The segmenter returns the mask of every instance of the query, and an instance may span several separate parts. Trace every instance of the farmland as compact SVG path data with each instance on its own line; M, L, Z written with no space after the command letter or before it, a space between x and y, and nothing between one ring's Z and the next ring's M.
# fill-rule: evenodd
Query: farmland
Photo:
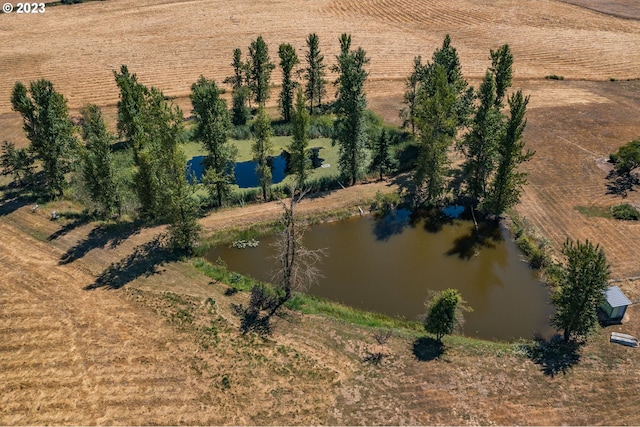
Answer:
M416 356L419 340L410 335L395 335L383 349L389 355L378 368L361 362L374 345L370 330L319 316L294 314L290 319L279 319L274 336L266 341L239 334L230 303L241 303L244 295L224 296L225 287L200 274L189 260L171 262L154 258L154 240L163 227L114 231L92 223L56 223L48 220L52 208L64 213L79 208L65 201L34 213L21 201L4 200L0 212L0 424L634 424L638 424L636 383L640 378L640 363L634 350L608 344L608 330L640 335L640 309L632 305L627 323L600 332L583 350L580 362L563 373L517 352L511 344L451 341L445 357L427 362ZM525 167L530 179L517 210L557 254L566 238L589 239L604 246L617 283L634 302L640 299L639 264L640 225L581 213L580 208L605 209L622 202L640 203L637 190L625 196L608 194L605 158L620 145L639 136L640 80L640 6L633 1L554 0L300 0L236 1L108 0L48 8L42 15L0 14L0 139L26 145L19 114L11 111L10 96L14 82L47 78L68 100L73 116L89 101L103 107L109 127L114 128L118 93L112 73L126 63L143 84L158 87L189 115L189 90L200 74L220 81L231 73L231 52L263 34L274 59L278 43L289 42L302 53L308 33L317 31L326 60L333 64L340 33L349 32L371 59L366 90L370 107L389 122L398 124L404 82L416 54L426 60L448 32L459 52L465 77L476 85L490 64L488 51L508 42L515 57L514 87L531 96L525 140L536 155ZM200 220L207 234L276 218L281 207L276 202L233 210L222 210ZM310 213L350 208L371 198L377 190L390 191L388 182L353 187L305 201L300 210ZM117 277L118 289L84 290L113 265L126 267L128 274ZM564 80L544 79L554 74Z

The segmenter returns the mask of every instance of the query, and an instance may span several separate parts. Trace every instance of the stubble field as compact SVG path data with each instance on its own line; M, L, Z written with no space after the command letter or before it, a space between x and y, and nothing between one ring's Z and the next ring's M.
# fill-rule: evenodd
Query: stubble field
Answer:
M5 200L0 210L0 424L638 424L636 384L640 378L637 350L608 345L606 330L584 349L581 361L564 375L546 376L543 367L524 357L479 348L475 353L452 342L445 358L424 362L412 354L413 337L394 337L384 349L390 355L379 368L361 362L374 345L370 332L311 315L279 321L276 335L266 342L239 335L230 302L241 302L241 296L225 297L223 285L212 285L186 262L146 264L135 254L152 251L157 228L126 234L118 240L92 224L60 225L47 220L48 212L30 213L30 207ZM558 252L566 237L589 239L604 246L619 285L633 301L640 300L640 282L625 279L640 276L640 225L580 214L575 207L607 208L624 200L640 204L638 192L622 196L607 193L606 169L598 161L640 133L637 116L640 106L640 6L631 1L474 0L162 1L106 0L65 7L49 7L43 15L0 14L0 139L26 144L19 116L11 111L9 99L14 82L48 78L67 97L73 114L89 101L105 107L112 127L117 93L112 71L126 63L142 83L159 87L188 113L190 85L202 74L220 81L231 72L231 50L243 48L262 33L275 61L278 43L290 42L302 53L307 34L317 32L327 60L332 64L341 32L352 33L354 45L363 47L371 58L367 91L370 106L389 121L397 123L404 79L416 54L427 60L448 32L459 52L465 76L476 84L488 65L488 50L508 42L515 56L515 86L530 95L526 141L536 155L525 167L531 175L521 203L516 209ZM276 214L276 204L242 214L221 212L201 221L210 233L228 225L247 224ZM310 211L345 206L370 196L386 184L376 184L308 201ZM128 274L115 277L120 289L84 291L113 265L126 266ZM637 306L630 307L628 322L616 330L640 335ZM565 77L562 82L543 79L551 74ZM213 308L204 301L211 296L216 302Z

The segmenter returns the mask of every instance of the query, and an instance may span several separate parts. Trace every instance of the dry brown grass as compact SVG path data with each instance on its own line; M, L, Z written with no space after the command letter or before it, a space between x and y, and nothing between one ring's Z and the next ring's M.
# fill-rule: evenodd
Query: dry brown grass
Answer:
M5 203L0 211L0 334L0 424L609 424L638 424L636 384L640 378L637 350L608 344L608 330L597 335L582 352L580 363L563 374L547 377L532 360L495 349L480 350L452 341L441 360L419 361L412 355L413 337L394 337L384 347L389 356L377 367L361 362L374 345L371 332L312 315L278 320L276 334L268 341L240 335L230 304L242 302L243 295L223 296L225 285L212 284L183 261L152 266L132 263L141 271L123 280L121 291L83 290L112 264L128 258L163 230L151 227L118 240L94 232L95 225L85 224L61 233L61 224L49 221L46 209L32 215L29 208ZM288 41L302 51L306 34L317 31L329 62L338 51L337 35L349 31L371 58L368 97L373 109L396 123L404 78L415 54L427 59L448 32L461 55L464 74L475 82L488 66L488 50L508 42L515 55L516 85L531 95L526 139L537 154L526 167L530 183L517 210L558 250L566 237L587 238L604 245L616 279L639 275L640 226L602 218L589 218L575 211L576 206L609 207L623 199L606 193L606 174L595 162L628 140L638 137L639 83L618 80L637 78L640 61L640 21L607 15L639 17L637 1L554 0L344 0L240 2L110 0L49 9L41 16L0 15L0 138L24 144L19 117L10 110L9 95L15 81L49 78L68 99L73 112L90 101L103 106L113 127L117 97L112 71L125 62L143 83L159 87L188 111L188 88L202 73L219 81L230 72L231 52L263 34L275 59L277 44ZM202 222L208 232L277 215L276 204L211 215ZM371 184L306 202L308 212L337 208L366 198L387 184ZM640 311L633 305L627 323L609 329L640 335ZM640 281L622 280L618 285L635 301L640 299ZM219 341L205 349L203 326L215 325ZM563 75L566 81L543 80L550 74ZM211 311L204 301L210 296L217 302ZM638 192L631 192L627 199L639 203ZM61 264L64 254L74 254L71 262ZM73 207L57 205L59 212Z

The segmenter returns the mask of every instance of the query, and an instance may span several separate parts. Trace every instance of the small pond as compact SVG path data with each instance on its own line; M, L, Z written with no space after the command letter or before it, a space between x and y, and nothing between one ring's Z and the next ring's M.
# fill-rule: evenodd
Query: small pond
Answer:
M327 256L321 266L323 277L317 285L310 289L309 293L363 309L416 320L425 312L424 303L429 291L450 288L457 288L474 312L465 314L464 335L488 339L508 340L521 337L531 338L537 335L547 337L552 333L547 321L553 312L547 289L523 260L516 246L506 231L494 225L481 226L480 231L476 233L472 222L460 220L452 220L442 224L412 219L407 211L400 210L394 215L378 218L369 216L313 226L308 229L304 237L304 244L311 249L326 248ZM206 256L212 262L221 257L230 269L264 281L271 280L274 264L273 236L262 239L257 248L238 249L227 247L213 248Z
M255 170L257 163L253 161L237 162L234 167L235 177L235 183L241 188L250 188L259 186L258 178ZM271 158L272 183L276 184L282 181L285 177L286 161L284 156L280 155ZM194 176L197 181L201 181L204 171L204 160L207 156L195 156L187 162L187 176Z

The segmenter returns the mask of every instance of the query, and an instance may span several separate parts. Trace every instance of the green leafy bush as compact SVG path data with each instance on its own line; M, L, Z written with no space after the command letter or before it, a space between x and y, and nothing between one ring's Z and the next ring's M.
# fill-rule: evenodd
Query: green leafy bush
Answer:
M636 221L640 220L640 211L634 207L629 204L622 204L611 207L611 212L614 218L621 220Z

